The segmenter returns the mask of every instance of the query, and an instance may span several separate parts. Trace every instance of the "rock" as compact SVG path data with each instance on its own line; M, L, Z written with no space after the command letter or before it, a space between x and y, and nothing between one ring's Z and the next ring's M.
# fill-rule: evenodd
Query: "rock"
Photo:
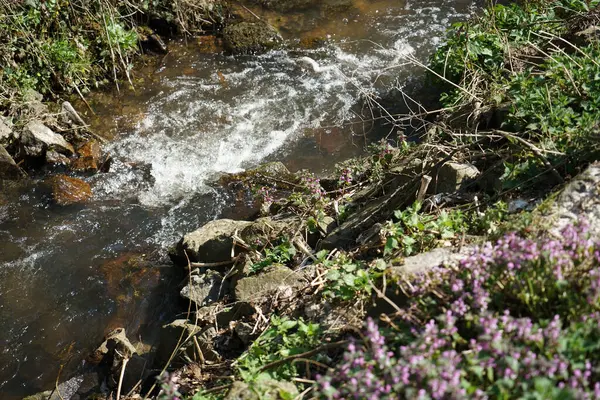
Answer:
M330 233L337 227L337 223L335 219L329 216L324 217L318 221L318 228L322 233L325 236Z
M191 277L188 283L180 292L181 296L191 301L195 302L197 306L202 307L219 300L219 292L223 278L217 271L209 270L200 275L194 274Z
M74 126L85 126L86 124L71 104L70 102L64 101L61 106L61 111L64 121Z
M256 0L254 1L266 8L273 9L278 11L285 12L295 10L302 10L307 8L319 6L322 0Z
M58 175L51 178L52 192L53 197L56 203L63 206L78 203L82 203L88 200L92 197L92 193L90 185L81 179L71 177L64 175Z
M21 137L22 143L25 147L27 154L35 157L43 155L47 150L54 150L63 154L72 155L74 152L72 145L67 142L62 136L54 132L39 121L35 120L27 124L24 128Z
M184 236L176 246L174 250L170 255L176 263L187 265L186 253L191 262L203 262L207 263L227 261L231 259L231 253L233 245L233 241L232 237L236 231L240 232L252 223L245 221L238 221L227 219L221 219L209 222L199 229Z
M37 117L42 117L49 113L49 109L48 106L42 103L43 95L36 91L32 89L26 89L23 91L22 98L25 106L30 115Z
M259 398L257 394L251 390L248 384L238 381L232 382L232 384L227 394L224 398L224 400L258 400Z
M120 362L122 357L131 358L136 352L135 348L128 339L124 328L117 328L108 334L103 342L92 354L88 359L89 362L93 364L98 364L103 361L108 357L112 357L114 361Z
M285 233L299 232L302 223L296 216L278 218L272 217L266 217L260 218L250 224L241 231L240 236L247 244L252 245L264 246L265 245L273 240L283 237Z
M234 54L254 54L266 51L276 46L280 40L279 36L273 28L263 23L255 22L240 22L226 26L223 32L224 45L226 50Z
M48 390L46 391L37 393L23 398L23 400L49 400L52 395L53 391L52 390Z
M250 345L253 341L258 336L258 332L253 332L254 326L246 322L238 321L235 326L234 330L240 340L246 345Z
M35 90L33 89L24 89L22 93L22 100L29 103L34 102L41 102L43 99L43 95Z
M13 138L14 138L13 133L12 125L8 119L1 116L0 117L0 146L9 144Z
M128 393L141 379L142 383L150 374L150 366L147 359L141 356L134 354L128 361L124 374L122 385L122 393ZM119 374L112 374L112 386L117 388L119 379Z
M213 35L203 35L205 36L200 36L196 38L197 48L200 53L207 54L213 54L222 51L223 46L222 39L219 38Z
M551 227L551 232L558 236L564 227L582 220L586 220L589 224L591 237L595 239L600 238L600 198L598 195L600 188L600 161L592 164L583 172L575 177L564 189L557 198L545 215L544 219Z
M298 396L298 390L294 384L286 381L280 381L268 378L257 379L251 386L246 383L238 381L233 382L224 400L249 400L268 399L272 400L281 399L292 399Z
M0 180L19 180L25 176L24 172L20 169L13 159L3 146L0 143Z
M398 267L392 267L392 275L396 275L409 273L410 274L423 272L430 270L443 264L449 266L458 264L458 262L473 251L473 247L463 247L459 252L449 248L439 248L413 256L405 258L403 265Z
M75 171L90 171L94 172L98 170L99 167L102 163L102 154L100 145L96 140L92 140L87 142L81 146L77 150L78 158L71 163L71 169Z
M289 268L275 265L267 268L257 275L243 278L238 280L235 285L235 297L237 301L249 303L259 302L266 297L272 295L274 291L282 298L290 298L298 288L304 286L304 277L301 273L293 271Z
M201 361L216 362L220 360L219 354L214 351L212 341L218 334L214 327L201 328L185 319L180 319L164 326L161 332L159 345L157 350L155 362L162 367L168 363L174 351L177 349L176 356L195 361ZM198 354L198 346L202 354L201 356ZM196 342L199 343L197 348Z
M429 187L429 192L433 194L442 193L452 193L463 188L464 184L478 177L480 173L476 167L470 164L453 162L447 162L439 169Z
M68 157L53 150L49 150L51 151L47 151L45 156L47 164L58 165L69 165L71 161Z

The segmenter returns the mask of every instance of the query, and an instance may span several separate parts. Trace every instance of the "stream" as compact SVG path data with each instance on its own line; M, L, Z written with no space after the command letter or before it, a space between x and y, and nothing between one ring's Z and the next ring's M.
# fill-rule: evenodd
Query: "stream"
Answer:
M369 124L363 100L367 94L380 93L423 72L405 62L407 54L423 61L443 39L445 28L477 11L473 0L420 0L359 0L349 12L326 15L312 10L289 14L280 29L287 46L258 56L227 56L211 38L190 39L186 42L170 43L170 53L138 68L135 90L125 89L94 93L88 98L97 116L86 116L95 132L112 139L104 148L114 159L109 172L84 178L93 186L93 199L84 205L61 207L52 203L40 180L0 192L0 372L0 399L15 399L53 387L58 375L65 378L84 364L84 358L111 329L124 325L130 338L141 347L153 344L152 330L174 317L169 312L178 295L165 295L166 288L174 285L165 251L184 234L219 216L243 218L230 193L213 183L220 173L241 171L265 161L282 161L291 170L308 169L317 173L330 172L335 162L363 153L367 142L388 133L389 127ZM317 61L324 71L317 74L297 60L305 55ZM271 19L271 14L256 12L260 18ZM303 42L319 43L307 48Z

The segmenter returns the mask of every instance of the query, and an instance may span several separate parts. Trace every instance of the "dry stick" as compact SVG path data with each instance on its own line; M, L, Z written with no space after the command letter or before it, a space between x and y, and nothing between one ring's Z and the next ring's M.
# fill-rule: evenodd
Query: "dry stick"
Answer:
M510 138L515 139L515 140L529 148L551 172L560 184L564 183L564 179L562 177L554 167L542 153L541 150L531 143L520 137L505 131L497 130L492 131L505 137L510 140Z
M223 390L228 389L233 385L231 384L224 384L226 385L222 385L211 388L212 389L205 390L201 393L206 394L217 392Z
M600 66L600 64L586 53L578 47L565 39L548 32L544 31L540 31L540 34L544 34L549 36L551 38L555 38L560 40L570 46L585 57L587 58L593 63L597 66ZM537 35L539 35L538 33L532 32L533 33Z
M234 263L238 260L238 255L230 260L229 260L218 262L212 262L208 263L202 262L190 262L190 266L194 268L212 267L216 267L228 265Z
M431 181L432 181L432 177L428 175L424 175L421 179L421 185L417 195L416 200L420 202L422 201L425 195Z
M299 354L286 357L280 360L275 361L268 364L259 369L259 373L263 372L267 370L281 365L294 360L302 358L306 358L319 353L323 351L328 349L345 345L351 342L348 340L344 340L336 342L330 343L320 346L317 348L310 351Z
M128 357L125 357L122 362L122 364L119 381L118 383L116 400L120 400L120 397L122 386L124 375L125 369L129 359Z
M74 85L74 87L76 91L84 103L92 113L93 115L97 115L95 113L79 89L77 85Z

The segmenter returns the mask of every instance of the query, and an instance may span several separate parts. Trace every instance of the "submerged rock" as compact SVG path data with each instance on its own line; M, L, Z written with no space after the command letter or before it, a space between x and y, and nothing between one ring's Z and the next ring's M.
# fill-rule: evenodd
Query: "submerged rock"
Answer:
M71 169L75 171L89 171L94 172L98 170L102 162L102 154L100 145L96 140L92 140L87 142L81 146L77 150L78 158L71 163Z
M2 145L0 145L0 180L18 180L24 177L25 175L21 169L18 166L10 155Z
M251 224L251 222L245 221L238 221L227 219L222 219L209 222L199 229L193 232L186 234L176 246L175 250L170 254L176 263L187 264L187 257L192 262L204 262L209 263L226 261L231 259L231 255L233 244L233 236L237 230L238 233Z
M279 11L285 11L300 10L312 7L318 6L324 1L320 0L253 0L257 3L266 8L273 9Z
M279 42L280 38L276 31L267 24L255 22L239 22L227 26L223 31L223 35L224 45L227 51L236 54L253 54L266 51L276 46Z
M52 192L53 197L56 203L60 205L68 205L85 202L92 197L92 193L90 185L81 179L71 177L64 175L59 175L51 178Z
M73 146L66 141L63 136L54 132L40 121L34 120L27 124L24 128L21 137L21 141L28 156L37 157L44 155L47 150L54 150L60 153L68 155L72 155L74 152Z

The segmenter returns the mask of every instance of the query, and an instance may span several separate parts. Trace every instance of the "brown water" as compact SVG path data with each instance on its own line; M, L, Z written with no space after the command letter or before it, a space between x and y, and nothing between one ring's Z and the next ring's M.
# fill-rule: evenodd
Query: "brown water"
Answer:
M280 18L272 13L253 11L279 28L287 43L286 48L258 56L231 57L215 51L209 38L171 45L171 54L146 66L136 79L136 90L94 94L89 99L98 116L86 116L97 132L115 139L105 148L115 159L110 172L86 178L93 187L94 199L84 206L60 207L52 204L39 182L0 192L0 327L0 399L11 399L52 387L59 371L65 377L82 366L85 353L99 343L105 331L124 324L131 338L150 344L148 324L159 325L168 311L160 306L170 279L164 258L164 249L183 234L230 211L232 199L220 188L211 184L219 173L239 171L267 160L282 160L292 169L309 168L315 171L329 170L336 161L361 153L368 139L381 133L369 122L361 123L356 114L362 112L364 93L376 94L393 84L402 86L407 79L422 72L404 64L407 53L423 60L441 40L450 22L464 19L476 9L470 0L451 1L431 0L419 1L359 0L352 11L324 15L320 10L310 10ZM305 55L315 59L327 71L317 74L299 65L297 59Z

